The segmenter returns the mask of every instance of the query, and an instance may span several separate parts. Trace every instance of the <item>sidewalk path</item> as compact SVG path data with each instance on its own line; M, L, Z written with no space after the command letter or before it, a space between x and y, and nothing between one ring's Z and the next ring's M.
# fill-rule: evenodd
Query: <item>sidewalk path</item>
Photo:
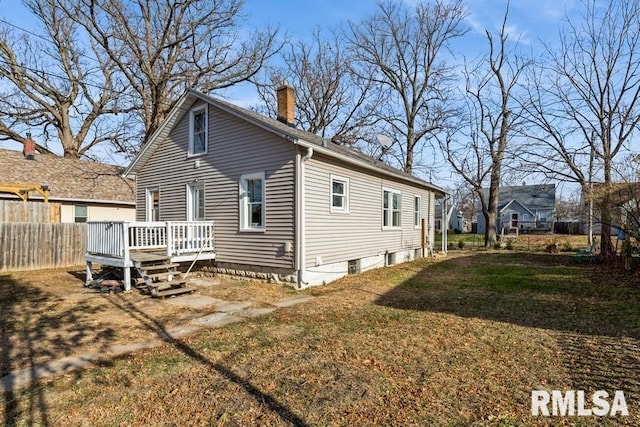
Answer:
M252 304L250 301L242 302L232 302L203 296L189 295L167 301L176 304L182 304L200 308L213 305L215 307L213 313L191 320L190 324L172 328L166 331L164 339L156 338L145 341L125 344L115 344L99 355L94 353L88 353L61 358L23 369L14 371L0 378L0 392L11 392L25 387L43 378L78 370L123 355L164 345L167 340L177 339L196 332L204 328L216 328L271 313L279 308L288 307L307 302L316 297L306 295L298 295L282 299L273 303L273 307L261 308L250 308Z

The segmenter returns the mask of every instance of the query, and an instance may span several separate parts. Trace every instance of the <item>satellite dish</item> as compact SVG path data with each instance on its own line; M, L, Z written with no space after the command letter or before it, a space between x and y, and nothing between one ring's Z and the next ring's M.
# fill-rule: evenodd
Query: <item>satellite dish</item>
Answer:
M376 136L378 141L382 146L384 150L388 149L393 143L392 141L387 135L383 134L379 134Z

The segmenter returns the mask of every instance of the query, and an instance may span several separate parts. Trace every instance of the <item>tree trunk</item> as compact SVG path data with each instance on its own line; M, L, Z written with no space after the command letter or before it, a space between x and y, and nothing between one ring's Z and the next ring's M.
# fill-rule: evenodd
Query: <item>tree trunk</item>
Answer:
M407 174L412 174L413 161L414 155L414 151L416 143L412 120L410 126L408 130L407 141L407 149L405 161L404 172L409 173Z
M496 234L496 224L497 216L495 212L491 212L487 210L487 211L483 213L485 217L486 227L484 239L484 246L486 250L492 248L497 239Z
M615 254L611 242L611 225L612 221L611 206L611 199L610 194L611 188L611 162L609 159L605 159L604 164L604 186L605 190L603 195L601 207L601 236L600 248L601 256L606 259L612 258Z
M485 235L485 248L489 249L497 242L497 220L498 214L499 192L500 170L499 165L495 165L491 172L491 177L489 189L487 213L485 217L487 221Z

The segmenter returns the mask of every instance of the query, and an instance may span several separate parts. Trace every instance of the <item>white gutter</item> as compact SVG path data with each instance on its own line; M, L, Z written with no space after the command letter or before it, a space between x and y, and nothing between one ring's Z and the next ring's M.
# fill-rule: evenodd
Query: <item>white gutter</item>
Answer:
M296 243L295 268L298 273L298 286L301 287L306 284L304 279L306 250L305 244L306 240L305 233L306 224L305 217L306 214L305 209L305 163L313 156L314 150L312 147L307 147L307 151L303 158L300 153L296 153L296 171L295 175L296 187Z

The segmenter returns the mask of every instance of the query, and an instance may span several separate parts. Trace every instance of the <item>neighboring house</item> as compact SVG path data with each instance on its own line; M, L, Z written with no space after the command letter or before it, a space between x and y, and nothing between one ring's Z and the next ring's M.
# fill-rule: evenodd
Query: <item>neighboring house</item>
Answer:
M423 240L434 242L434 200L445 195L444 190L362 154L293 127L294 91L288 87L278 89L278 121L221 100L190 90L181 97L166 119L125 172L125 176L135 176L137 184L137 221L214 221L215 267L221 273L252 276L260 274L294 283L299 287L323 284L351 273L402 262L422 256ZM426 230L420 229L424 218Z
M464 218L462 211L458 211L456 212L451 212L449 220L449 230L456 230L459 232L465 232L463 233L471 232L472 224L470 220ZM442 205L440 203L436 203L435 208L435 232L441 232Z
M497 233L508 233L517 231L549 231L553 230L555 201L555 184L543 184L539 185L529 185L505 187L501 187L499 191L498 214L496 229ZM478 221L477 232L483 234L486 230L486 222L479 203L476 207ZM488 189L483 189L485 199L488 198Z
M44 201L46 194L36 191L29 191L35 188L48 190L48 201L61 205L55 222L71 223L75 222L124 220L131 221L135 220L135 181L121 177L123 168L94 162L60 157L44 154L36 154L32 160L27 159L20 151L0 149L0 200L21 200L20 194L24 195L28 191L28 198L25 203L39 203ZM9 192L13 188L17 193Z

